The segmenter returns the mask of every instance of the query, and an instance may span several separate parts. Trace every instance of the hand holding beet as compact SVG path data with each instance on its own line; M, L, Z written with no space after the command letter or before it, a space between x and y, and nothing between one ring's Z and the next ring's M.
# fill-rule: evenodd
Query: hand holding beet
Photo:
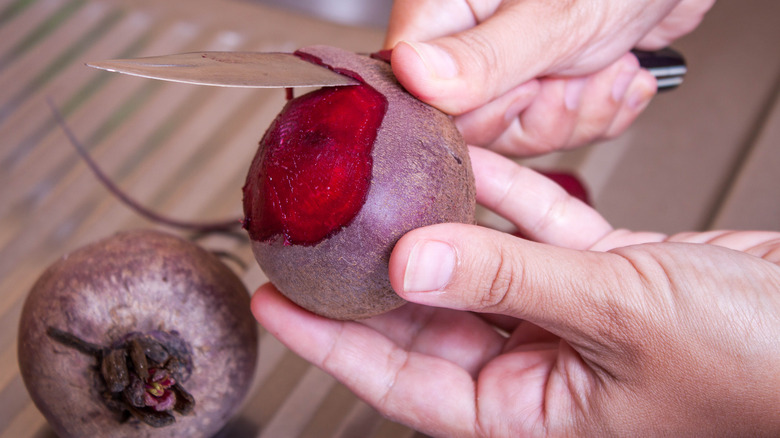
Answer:
M473 148L472 157L480 203L513 221L534 242L473 225L440 224L411 231L398 242L390 261L390 276L396 291L412 304L361 322L333 321L313 315L284 298L270 284L259 288L251 306L258 320L283 343L337 378L387 416L434 436L778 436L780 429L780 271L780 232L727 232L687 233L675 236L614 230L598 213L541 176L489 151Z
M193 244L168 234L150 231L120 233L66 255L47 270L34 286L24 305L19 331L19 364L25 384L34 401L59 436L133 436L211 436L225 424L248 391L257 358L257 326L248 310L248 294L240 279L223 263L213 255Z

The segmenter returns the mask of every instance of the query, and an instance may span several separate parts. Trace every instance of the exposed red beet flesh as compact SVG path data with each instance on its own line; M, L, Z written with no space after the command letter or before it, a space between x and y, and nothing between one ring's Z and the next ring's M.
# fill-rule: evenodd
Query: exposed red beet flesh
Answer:
M538 171L548 178L552 180L566 190L568 194L580 200L589 205L591 205L591 203L588 192L581 180L575 175L568 172L558 171Z
M281 235L286 244L314 245L350 223L363 206L370 186L372 163L371 152L387 106L385 98L370 86L363 84L356 86L324 88L292 100L272 124L260 142L264 156L253 163L244 191L248 219L244 225L253 240L267 241Z

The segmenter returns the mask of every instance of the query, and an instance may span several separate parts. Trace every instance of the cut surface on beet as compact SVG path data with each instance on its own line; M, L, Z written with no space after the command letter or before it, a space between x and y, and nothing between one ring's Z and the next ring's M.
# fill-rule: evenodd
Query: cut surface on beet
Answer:
M292 100L271 126L260 142L264 157L253 164L244 191L248 206L248 219L245 226L253 240L266 241L281 235L286 244L311 245L319 242L350 223L364 204L370 184L372 164L371 152L387 106L383 96L368 85L324 88Z

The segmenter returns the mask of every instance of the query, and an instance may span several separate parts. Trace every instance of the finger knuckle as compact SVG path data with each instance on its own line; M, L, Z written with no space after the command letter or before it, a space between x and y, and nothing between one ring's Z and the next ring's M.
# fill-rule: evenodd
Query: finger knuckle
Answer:
M462 34L461 41L469 48L472 55L472 60L476 63L475 67L480 70L487 71L492 71L500 65L501 59L497 52L496 44L481 32L476 30L474 31Z
M594 112L587 121L582 122L570 139L566 142L566 146L575 147L585 145L600 140L604 140L609 138L609 129L616 113L617 108L610 108L609 111Z
M532 235L542 235L546 234L548 230L556 230L567 216L566 211L572 197L561 188L557 196L551 198L543 213L535 223L528 228Z
M388 412L394 410L393 405L398 403L398 400L405 398L398 391L398 387L397 383L401 380L403 375L409 371L410 363L410 356L405 350L398 348L394 348L387 357L388 368L392 370L387 377L387 382L383 390L377 399L377 407Z
M538 155L553 152L560 149L564 146L564 142L558 138L560 133L550 129L545 125L540 125L533 122L524 121L522 115L512 121L512 122L507 128L489 147L494 150L512 155L525 154Z
M624 354L645 361L647 352L651 350L651 344L661 342L672 336L668 329L670 325L670 317L675 314L675 298L670 284L658 286L658 278L670 278L666 268L651 251L628 248L621 248L609 252L622 258L622 265L628 268L620 272L633 272L635 275L626 275L621 286L616 290L605 290L592 305L597 308L599 335L601 339Z
M522 276L522 270L521 266L515 263L513 258L505 247L502 246L498 251L492 267L485 271L492 273L486 277L482 288L483 292L479 299L477 306L482 309L488 309L496 311L508 310L512 308L514 298L519 290L519 286Z

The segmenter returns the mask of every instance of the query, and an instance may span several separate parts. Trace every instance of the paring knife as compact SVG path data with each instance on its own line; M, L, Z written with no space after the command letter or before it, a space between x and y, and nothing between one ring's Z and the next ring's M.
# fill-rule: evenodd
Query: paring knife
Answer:
M192 52L179 54L129 59L121 59L87 63L90 67L142 77L193 84L229 87L266 88L313 87L357 85L358 81L317 64L304 60L292 53L233 52ZM664 49L654 52L633 50L641 65L657 78L659 91L671 90L680 85L687 70L685 61L681 54L671 49Z

